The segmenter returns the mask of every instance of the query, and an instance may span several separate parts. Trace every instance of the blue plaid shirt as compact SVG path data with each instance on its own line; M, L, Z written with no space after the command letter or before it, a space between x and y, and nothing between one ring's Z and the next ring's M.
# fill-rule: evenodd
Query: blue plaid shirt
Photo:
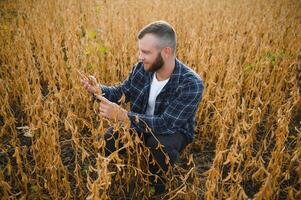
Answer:
M100 85L105 97L111 101L117 103L120 98L124 95L125 97L125 101L131 103L131 108L128 114L132 128L139 132L147 132L151 129L154 134L162 134L167 135L179 132L185 135L189 143L192 142L194 135L195 115L199 104L201 100L204 88L202 79L191 69L176 59L174 70L168 82L167 83L158 95L156 99L154 115L145 115L148 102L150 87L154 73L145 71L142 62L135 64L127 79L118 85L109 87L110 86Z

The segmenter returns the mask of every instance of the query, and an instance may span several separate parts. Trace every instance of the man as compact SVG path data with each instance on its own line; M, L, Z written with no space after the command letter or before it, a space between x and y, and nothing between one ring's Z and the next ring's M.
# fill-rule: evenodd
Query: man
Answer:
M109 87L104 85L100 85L100 89L104 96L96 95L96 99L100 100L99 107L99 114L105 118L118 120L122 122L130 122L132 128L143 135L145 144L150 150L153 157L159 166L149 166L150 171L154 174L163 175L159 173L159 168L167 172L169 166L174 164L178 158L180 153L186 145L192 142L194 133L195 114L203 92L203 83L200 77L191 69L179 61L176 57L176 34L172 26L164 21L156 21L144 27L138 34L139 62L135 64L127 79L119 85ZM106 144L106 156L116 150L115 141L119 136L112 129L105 134ZM126 102L130 102L131 108L129 112L115 103L124 95ZM156 183L152 179L156 193L160 193L165 190L164 181L160 181ZM85 88L91 93L96 93L95 88L85 78L82 82ZM164 162L166 153L169 157L169 165ZM163 151L157 148L159 143L163 146ZM97 80L93 77L94 85Z

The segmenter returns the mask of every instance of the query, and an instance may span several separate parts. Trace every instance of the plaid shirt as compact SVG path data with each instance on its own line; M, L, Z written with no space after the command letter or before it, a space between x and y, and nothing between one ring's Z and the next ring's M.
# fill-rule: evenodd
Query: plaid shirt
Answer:
M175 68L169 80L156 98L154 115L149 115L145 114L148 102L150 87L154 72L146 72L142 62L135 64L127 79L120 84L111 87L103 85L100 85L105 97L112 102L118 103L118 101L124 94L125 98L125 101L131 103L131 109L128 113L132 128L139 132L148 132L151 130L155 134L162 134L167 135L179 132L185 135L189 143L193 141L194 133L195 115L199 104L201 100L204 88L202 79L191 69L176 59Z

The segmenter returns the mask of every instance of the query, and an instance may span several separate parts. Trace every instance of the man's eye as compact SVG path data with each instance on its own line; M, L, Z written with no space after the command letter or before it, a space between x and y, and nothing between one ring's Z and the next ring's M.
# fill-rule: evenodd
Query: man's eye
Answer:
M149 54L151 52L147 51L142 51L142 54Z

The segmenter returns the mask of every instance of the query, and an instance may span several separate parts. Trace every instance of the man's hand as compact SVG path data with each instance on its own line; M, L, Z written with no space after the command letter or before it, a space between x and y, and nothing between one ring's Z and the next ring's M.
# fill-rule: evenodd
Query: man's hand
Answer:
M124 109L118 105L110 101L104 97L100 95L96 95L96 97L99 101L100 99L99 108L99 114L104 117L112 120L124 122L129 122L129 119L127 115L128 112Z
M84 88L90 93L96 95L100 95L102 92L99 86L98 85L96 78L93 76L87 76L82 73L79 72L81 82Z

